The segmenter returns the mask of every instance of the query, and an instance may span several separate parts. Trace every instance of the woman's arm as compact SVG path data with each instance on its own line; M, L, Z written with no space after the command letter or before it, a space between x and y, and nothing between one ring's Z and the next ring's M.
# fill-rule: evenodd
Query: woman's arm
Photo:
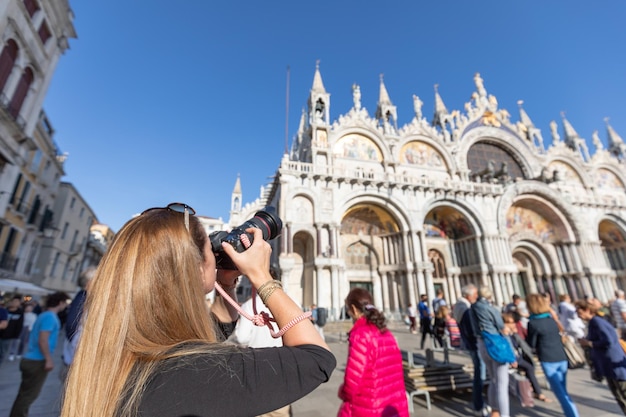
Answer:
M270 245L264 240L260 229L250 228L245 231L254 235L254 242L245 252L237 253L230 244L224 242L221 246L238 268L241 273L247 276L256 289L273 280L269 272L271 249ZM279 328L283 327L304 314L301 308L281 289L277 287L266 300L266 304L272 313ZM310 320L300 320L283 335L283 342L285 346L295 346L307 344L317 345L330 350Z

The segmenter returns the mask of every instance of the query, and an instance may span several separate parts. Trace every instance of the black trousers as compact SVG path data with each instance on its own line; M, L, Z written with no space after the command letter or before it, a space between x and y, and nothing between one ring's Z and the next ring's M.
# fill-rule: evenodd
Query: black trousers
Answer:
M422 335L421 342L421 348L419 349L424 349L425 340L427 335L429 335L433 338L433 332L432 328L431 319L429 318L420 318L420 327Z

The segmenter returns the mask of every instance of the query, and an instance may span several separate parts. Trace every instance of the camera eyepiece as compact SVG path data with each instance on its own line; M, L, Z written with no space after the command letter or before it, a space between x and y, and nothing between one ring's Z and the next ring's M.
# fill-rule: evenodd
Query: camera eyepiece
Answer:
M251 244L253 241L253 235L245 230L253 227L262 230L263 239L266 241L276 238L280 233L282 229L282 220L277 216L275 207L268 206L263 209L255 213L253 217L241 225L234 228L229 232L221 231L214 232L209 235L209 239L211 243L213 252L216 258L216 265L218 269L226 269L233 270L237 269L233 262L223 250L221 243L224 242L230 243L236 251L241 253L247 249L241 241L241 235L247 235Z

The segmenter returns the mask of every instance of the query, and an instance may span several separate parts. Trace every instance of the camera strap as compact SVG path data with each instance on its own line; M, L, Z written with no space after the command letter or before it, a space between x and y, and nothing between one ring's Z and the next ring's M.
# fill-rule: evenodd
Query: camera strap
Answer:
M283 328L276 332L271 322L275 322L274 318L270 317L268 313L264 311L260 313L256 314L256 306L254 306L255 315L251 315L241 309L238 303L231 298L226 291L222 288L218 282L215 282L215 288L226 301L238 311L240 315L253 322L257 326L268 326L270 333L273 338L278 338L283 336L286 331L301 321L309 318L312 314L310 311L296 317L287 323ZM256 298L256 289L253 288L252 296L254 301Z

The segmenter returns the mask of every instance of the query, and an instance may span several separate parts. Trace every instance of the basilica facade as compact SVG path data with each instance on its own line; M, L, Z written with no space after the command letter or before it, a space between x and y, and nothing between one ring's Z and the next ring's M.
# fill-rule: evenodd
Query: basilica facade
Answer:
M496 97L488 93L479 74L474 77L475 90L463 110L449 111L435 88L435 114L431 121L423 117L420 97L413 96L415 118L405 126L398 126L396 111L381 76L377 109L373 116L362 106L359 85L353 85L353 107L335 120L330 119L330 94L325 90L319 66L315 70L307 106L289 154L285 154L272 181L256 202L241 207L240 190L233 193L232 224L237 224L265 204L275 206L284 223L283 234L273 242L275 261L287 292L306 307L312 304L328 308L331 317L338 318L348 291L356 285L371 290L377 303L387 314L399 316L409 303L416 305L420 294L427 294L431 300L440 287L449 303L455 301L466 283L491 286L497 305L510 301L512 295L546 291L555 300L564 292L576 299L590 294L606 302L617 288L626 288L626 166L624 162L626 144L607 122L607 146L593 133L593 154L563 114L561 124L550 123L551 146L545 146L543 136L519 102L519 120L513 121L509 111L499 108Z

